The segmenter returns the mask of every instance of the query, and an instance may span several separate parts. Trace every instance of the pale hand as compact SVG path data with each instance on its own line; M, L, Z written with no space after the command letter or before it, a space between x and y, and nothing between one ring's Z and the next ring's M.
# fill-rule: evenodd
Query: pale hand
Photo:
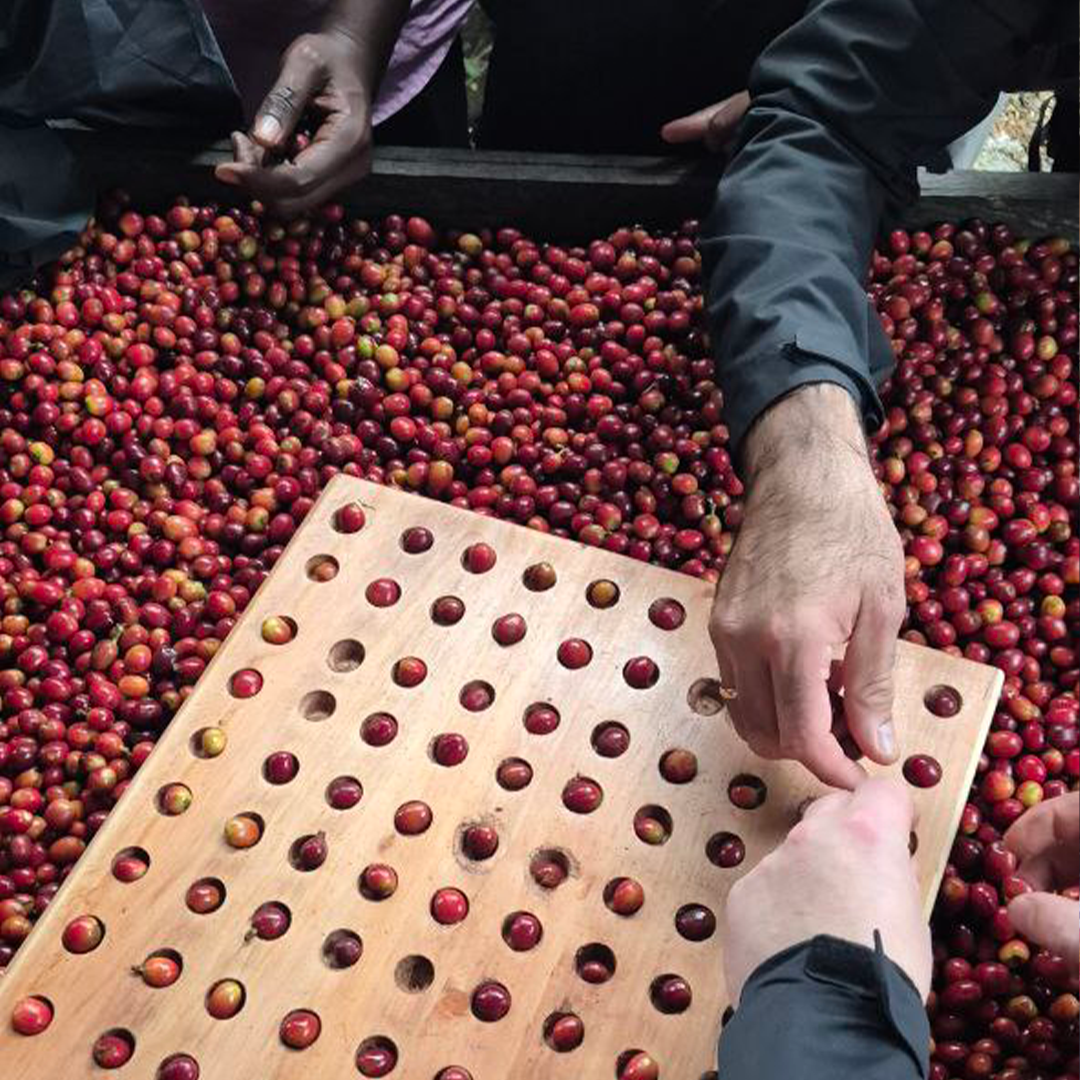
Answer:
M732 887L726 905L722 943L727 990L732 1003L736 1005L746 980L760 964L781 951L823 933L873 948L875 929L880 933L885 953L908 975L924 1000L930 988L932 963L929 927L922 914L918 885L908 846L914 811L909 793L891 779L875 778L866 780L854 793L833 793L815 800L782 844Z

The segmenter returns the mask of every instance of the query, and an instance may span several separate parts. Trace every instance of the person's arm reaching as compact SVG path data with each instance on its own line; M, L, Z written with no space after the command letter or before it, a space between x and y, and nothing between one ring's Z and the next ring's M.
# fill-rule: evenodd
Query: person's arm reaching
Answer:
M899 746L891 723L893 646L903 615L902 552L862 446L863 430L879 427L883 414L874 388L892 365L892 349L865 294L864 277L883 208L915 192L915 170L980 119L1057 10L1051 0L1019 4L973 0L817 0L798 23L778 37L760 57L750 77L751 103L703 235L702 248L709 276L709 313L729 431L748 469L748 498L742 530L719 586L712 626L722 676L738 695L731 703L732 720L751 748L763 756L797 758L828 784L851 787L861 775L830 733L831 716L825 682L832 653L848 645L843 674L847 728L863 753L882 764L895 760Z
M889 780L867 780L854 794L836 793L816 800L784 842L731 888L723 926L725 980L735 1011L719 1039L719 1074L726 1080L834 1080L848 1076L880 1080L915 1080L928 1072L930 1029L923 1003L929 990L932 961L928 927L922 915L918 886L908 849L913 807L907 791Z
M378 87L409 7L409 0L334 0L319 33L301 35L285 52L278 78L256 115L251 134L236 133L233 137L234 161L217 167L216 176L227 183L239 184L287 217L319 205L344 186L363 177L369 170L372 140L371 114ZM306 109L314 106L323 117L311 143L291 161L268 163L267 156L282 153Z

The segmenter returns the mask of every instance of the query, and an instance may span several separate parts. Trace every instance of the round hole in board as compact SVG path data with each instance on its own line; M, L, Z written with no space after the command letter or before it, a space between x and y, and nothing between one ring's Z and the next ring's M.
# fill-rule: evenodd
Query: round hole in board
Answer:
M289 931L292 920L292 913L287 905L279 901L267 901L260 904L250 916L249 927L244 936L245 943L256 938L263 941L275 941Z
M656 685L660 676L660 669L654 660L647 656L636 656L626 662L623 668L623 676L625 681L632 689L648 689Z
M689 903L681 906L677 911L674 919L677 932L686 940L694 942L701 942L709 939L716 930L716 918L711 909L701 903Z
M728 796L731 803L738 808L745 810L751 810L756 809L763 805L767 797L767 786L761 778L753 774L744 773L734 776L728 786Z
M433 545L434 537L430 530L421 526L415 526L407 529L401 534L400 543L402 550L409 554L419 554L430 550Z
M593 730L591 738L591 744L596 753L605 758L615 758L621 756L630 747L631 737L629 731L625 726L618 722L610 721L597 725Z
M224 752L228 741L226 732L221 727L203 727L194 733L190 740L189 746L193 755L201 759L212 759Z
M366 516L362 507L356 501L339 507L334 513L332 520L332 526L336 532L346 534L353 534L361 530L366 523Z
M932 787L938 784L942 777L942 768L937 759L928 754L916 754L908 757L903 764L902 771L904 777L910 785L923 789Z
M356 670L363 662L366 654L364 646L358 641L354 639L342 639L334 644L328 652L327 663L331 670L337 673L346 673Z
M496 778L499 786L508 791L519 791L528 786L532 779L533 773L532 767L525 759L513 757L503 760L496 769Z
M262 775L267 782L276 785L281 785L291 782L297 776L300 766L299 759L291 751L273 751L265 758L262 768Z
M963 699L959 691L951 686L943 684L936 684L927 690L923 699L924 704L928 711L939 718L950 718L957 715L963 707Z
M716 678L699 678L692 683L688 691L687 697L688 705L694 713L704 716L713 716L720 712L724 705L720 683Z
M229 680L229 691L232 696L239 699L246 699L256 696L261 690L263 686L263 676L259 671L253 668L247 668L235 671Z
M360 874L358 885L361 895L366 899L373 901L382 901L388 899L396 892L398 885L398 875L394 868L386 864L368 864Z
M334 712L336 708L336 700L333 694L324 690L313 690L306 693L302 698L300 704L300 711L304 719L316 722L328 719Z
M527 567L522 576L522 581L525 587L531 591L538 592L546 591L554 586L557 581L557 574L553 566L547 562L540 562Z
M428 988L434 980L435 973L433 963L427 957L418 954L407 956L399 960L395 968L395 983L399 988L408 993L418 993Z
M619 587L615 582L608 579L598 579L591 582L586 589L586 599L592 607L603 610L613 607L618 603L621 593Z
M658 765L661 776L670 783L677 784L685 784L694 780L698 771L698 763L696 755L688 749L682 748L673 748L666 751L661 757Z
M636 813L633 820L634 831L639 840L648 845L653 846L663 845L671 836L673 829L673 821L669 812L664 808L655 804L649 804L641 807Z
M226 1020L235 1017L243 1008L246 1002L246 989L239 980L232 978L224 978L216 981L208 990L204 1000L204 1006L211 1017L218 1020Z
M262 816L254 812L249 811L234 815L227 820L223 830L225 840L229 847L240 850L248 849L258 844L264 834L265 824Z
M686 979L674 973L666 973L656 977L650 984L650 999L653 1005L659 1012L670 1015L685 1012L690 1006L692 999L692 990Z
M570 874L571 867L569 859L563 851L553 848L542 848L535 852L530 859L530 873L536 883L545 889L551 890L556 888L563 883Z
M310 557L305 566L306 575L311 580L318 583L324 583L334 579L340 570L340 566L337 559L330 555L321 554Z
M363 796L363 787L360 781L356 777L348 775L341 775L330 781L324 793L326 802L332 809L341 811L353 808L360 802Z
M132 973L140 976L145 985L152 988L166 988L178 980L183 970L183 960L179 952L173 949L163 948L149 953L141 964L132 967Z
M621 917L630 917L637 913L643 906L645 902L645 895L643 887L635 878L621 876L612 879L607 883L603 891L603 900L608 909Z
M375 712L366 717L361 726L361 738L368 745L374 747L382 747L393 741L398 732L398 723L395 717L385 712Z
M574 960L575 971L582 980L591 984L601 984L610 980L616 972L617 962L613 950L605 944L598 942L591 942L577 949Z
M648 616L651 623L660 629L667 631L672 631L679 628L685 620L685 608L678 600L669 597L654 599L648 610Z
M13 1029L19 1034L25 1036L32 1036L40 1034L50 1025L55 1015L55 1011L52 1001L43 995L35 994L17 1000L12 1010L10 1022Z
M114 858L111 867L114 878L123 883L132 883L143 877L149 869L151 862L150 854L143 848L134 846L122 849Z
M439 596L432 604L430 611L430 617L435 624L445 627L455 625L465 614L465 604L460 598L451 595Z
M69 921L62 932L61 939L63 946L68 952L78 955L88 953L96 949L105 938L105 926L101 919L93 915L80 915Z
M401 596L401 587L396 581L390 578L378 578L370 582L365 590L365 598L370 605L376 608L387 608L397 603Z
M509 914L504 918L501 929L503 940L512 951L519 952L529 951L537 946L543 938L543 927L539 918L531 912L523 911L516 911Z
M158 812L166 816L178 816L186 812L192 803L193 797L191 789L185 784L174 782L162 786L157 793L156 804Z
M185 903L189 910L197 914L209 914L219 909L225 902L227 893L225 885L219 878L205 877L197 880L188 887L185 898Z
M741 864L745 857L745 843L737 834L725 830L712 835L706 843L706 856L711 863L723 869L731 869Z
M91 1055L94 1062L98 1067L107 1070L119 1069L128 1063L134 1054L137 1040L130 1030L123 1028L112 1028L102 1033L95 1041L92 1047Z
M484 711L493 704L496 694L491 684L482 680L472 680L463 687L459 696L460 704L467 710L471 712Z
M548 735L555 731L559 726L561 719L561 714L555 706L548 702L535 702L526 707L523 717L523 725L530 734L537 735Z
M388 1075L395 1070L398 1059L398 1051L394 1042L386 1036L376 1035L364 1039L358 1046L355 1057L356 1068L360 1075L366 1078L380 1078Z
M322 957L327 966L336 970L341 970L352 966L360 960L363 952L363 945L361 937L352 930L342 928L332 931L323 942L322 951Z
M580 1046L584 1038L585 1030L581 1018L574 1013L558 1011L548 1015L544 1022L543 1031L545 1043L557 1053L568 1053Z
M200 1074L200 1068L196 1059L187 1053L175 1053L165 1058L159 1065L154 1080L199 1080Z
M660 1070L655 1058L644 1050L635 1048L625 1050L618 1055L615 1062L615 1080L646 1080L660 1076Z
M461 555L461 565L468 572L474 574L482 574L488 572L497 564L497 553L492 546L484 542L478 542L468 546Z

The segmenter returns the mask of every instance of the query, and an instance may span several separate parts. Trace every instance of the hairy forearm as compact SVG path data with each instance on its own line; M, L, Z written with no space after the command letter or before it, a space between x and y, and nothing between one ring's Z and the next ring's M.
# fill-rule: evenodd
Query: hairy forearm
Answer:
M361 74L369 94L373 98L390 59L397 38L409 11L409 0L333 0L324 22L324 30L344 34L353 40L361 55Z
M778 401L762 414L747 434L743 448L743 471L748 484L752 486L763 476L776 470L795 472L793 478L816 462L828 465L837 461L867 460L866 446L862 423L856 404L846 389L835 384L823 382L804 385Z

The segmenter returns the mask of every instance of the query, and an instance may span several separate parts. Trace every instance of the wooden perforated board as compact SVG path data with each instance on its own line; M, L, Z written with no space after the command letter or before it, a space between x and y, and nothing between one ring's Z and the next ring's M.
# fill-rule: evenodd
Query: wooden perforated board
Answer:
M702 581L343 476L332 482L0 983L0 1056L6 1076L82 1078L110 1075L93 1064L90 1047L101 1032L121 1027L135 1036L135 1054L115 1076L153 1078L162 1059L181 1051L198 1058L202 1080L356 1077L355 1049L368 1036L389 1038L398 1050L393 1077L430 1080L446 1065L467 1068L475 1080L613 1078L619 1053L640 1047L658 1059L664 1080L697 1080L713 1066L724 992L718 933L695 943L677 933L674 913L687 903L706 904L719 918L727 888L782 839L804 800L822 790L800 766L757 760L733 734L724 711L692 709L690 687L716 670L706 626L713 587ZM906 753L929 752L942 764L943 780L928 790L913 789L919 812L918 870L928 912L999 690L1000 671L901 643L896 715ZM41 1035L17 1036L6 1021L15 1002L30 994L48 998L56 1017ZM663 973L679 973L693 988L692 1004L679 1015L662 1014L650 1001L650 983ZM319 1014L322 1034L307 1050L288 1050L277 1038L281 1018L299 1007ZM254 908L271 899L289 906L292 925L277 941L244 940ZM182 976L165 989L148 988L130 968L163 947L183 957ZM472 989L490 978L509 988L512 1008L498 1023L480 1022L469 1009ZM246 989L245 1007L229 1021L210 1018L203 1004L208 988L222 978L237 978ZM73 955L60 944L64 925L83 913L97 916L106 927L103 942L91 952ZM574 970L577 951L590 942L609 946L618 964L609 982L588 985ZM543 1041L544 1020L554 1012L574 1012L585 1024L582 1044L559 1054ZM535 949L515 953L502 940L503 919L521 909L539 917L544 934ZM361 936L364 954L354 966L335 971L321 957L326 934L343 927ZM461 826L482 821L496 826L500 846L492 858L476 863L460 853ZM541 888L530 875L530 856L544 848L564 853L571 875L555 889ZM622 876L644 886L645 904L632 916L615 915L604 903L605 885ZM393 897L375 902L361 895L357 876L371 863L391 864L400 880ZM438 925L428 910L433 892L455 886L469 898L468 916L455 926ZM647 846L634 833L635 812L649 803L669 812L672 828L666 843ZM323 829L329 855L317 871L299 872L288 861L293 841ZM262 816L263 839L244 851L226 845L222 824L243 811ZM187 887L202 877L225 883L226 903L210 914L194 914L184 905ZM599 783L604 799L592 813L573 813L562 804L563 785L580 775ZM745 772L764 781L768 797L756 810L737 809L727 797L730 778ZM412 837L395 832L395 809L407 800L424 800L434 813L430 829ZM673 785L657 769L664 751L692 749L700 764L694 781ZM706 858L708 840L721 831L742 837L747 857L726 870ZM593 729L608 721L625 725L631 745L620 757L602 757L592 747ZM444 731L466 736L469 755L453 768L431 760L430 741ZM140 880L122 884L110 870L118 853L136 845L150 856L150 868ZM294 752L301 766L293 782L276 786L263 779L263 759L279 749ZM399 724L395 740L377 748L360 738L361 722L373 712L391 713ZM361 780L364 797L348 811L327 806L326 784L343 774ZM964 706L948 720L929 714L922 697L935 683L956 687ZM622 677L626 660L646 654L659 665L660 679L649 689L632 689ZM525 731L522 716L533 702L551 702L561 714L557 730L541 736ZM661 630L648 619L650 603L663 596L679 600L687 614L678 630ZM168 783L187 784L194 799L186 813L170 817L156 810L158 793ZM534 770L529 786L510 792L495 782L500 761L525 758ZM525 616L525 639L506 648L492 640L492 621L511 611ZM210 760L192 753L192 735L211 724L225 729L228 747ZM429 986L407 991L394 976L408 955L430 960ZM556 660L559 643L572 636L591 643L592 662L570 671ZM428 677L414 688L395 685L392 665L405 655L424 659ZM464 601L465 616L453 626L438 626L429 615L433 600L449 594ZM480 540L495 548L497 564L481 575L462 567L462 551ZM495 690L491 707L470 713L458 701L462 687L478 679ZM289 616L298 630L287 645L267 644L260 629L268 616ZM353 535L334 531L335 510L352 501L363 506L367 524ZM378 577L397 581L401 599L381 609L365 600L366 585ZM262 690L247 700L230 695L231 674L249 667L263 674ZM558 582L544 592L525 588L522 573L541 560L554 566ZM587 585L600 578L618 584L618 603L600 610L586 602ZM412 526L426 526L435 542L421 554L405 553L399 537ZM339 571L331 581L314 582L306 572L318 555L335 558Z

